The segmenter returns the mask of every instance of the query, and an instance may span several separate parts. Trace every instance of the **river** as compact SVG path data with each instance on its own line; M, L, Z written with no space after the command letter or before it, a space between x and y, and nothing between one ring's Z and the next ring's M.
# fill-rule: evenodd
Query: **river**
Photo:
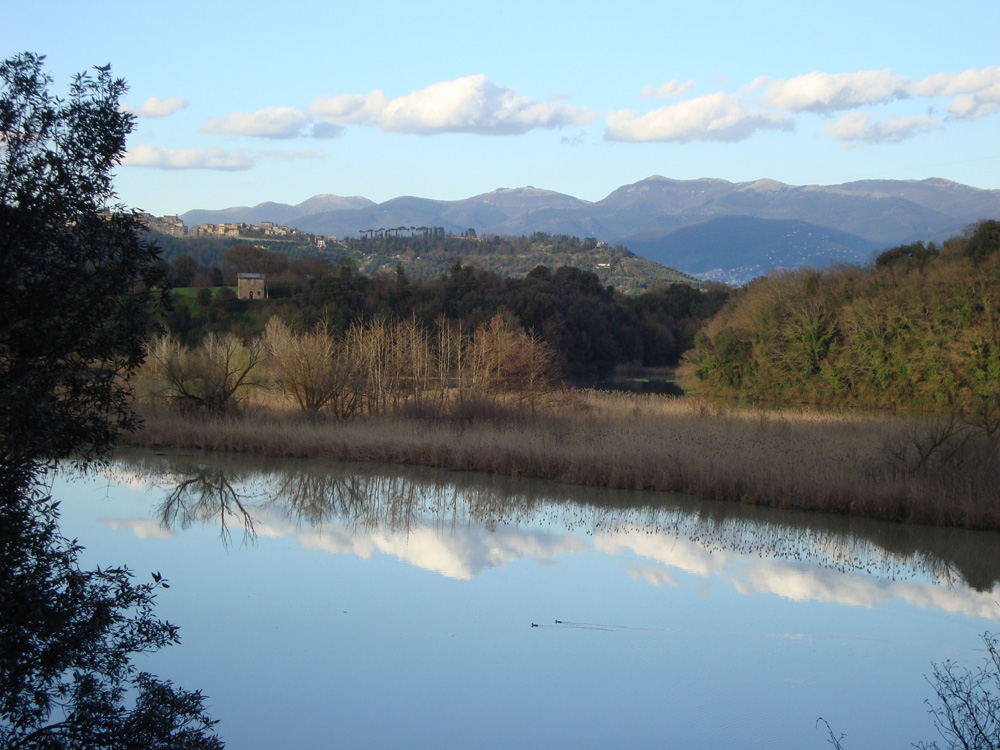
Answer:
M81 541L85 566L126 564L142 578L158 570L171 584L158 595L158 615L180 626L182 643L140 660L140 666L185 687L202 689L228 748L264 748L828 748L824 718L849 750L902 748L937 737L927 710L932 664L949 658L976 667L985 655L981 638L1000 618L1000 535L886 524L701 501L682 495L598 490L530 480L433 470L182 453L123 452L107 470L81 478L67 469L56 475L52 494L61 501L63 533Z

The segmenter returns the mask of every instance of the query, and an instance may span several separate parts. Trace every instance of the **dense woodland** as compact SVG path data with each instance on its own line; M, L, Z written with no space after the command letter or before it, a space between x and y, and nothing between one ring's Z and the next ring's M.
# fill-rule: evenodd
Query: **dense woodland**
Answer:
M222 265L208 268L185 256L175 257L168 270L175 287L185 288L165 318L166 329L187 345L196 345L207 332L230 332L245 337L261 333L269 317L277 315L294 330L306 331L321 322L334 332L344 332L353 324L379 320L415 320L434 333L442 320L461 323L468 331L485 324L499 314L521 329L533 333L552 347L559 371L567 378L581 380L607 377L618 364L633 363L649 366L673 366L693 344L696 331L719 310L729 292L720 285L704 291L682 284L664 285L638 295L626 296L603 284L594 273L567 266L553 270L541 265L521 278L511 278L454 260L444 275L425 281L410 280L400 265L393 274L364 275L350 260L333 261L317 257L294 257L243 244L225 250ZM237 272L264 272L268 277L269 300L241 301L228 287L212 288L211 284L231 280Z
M306 331L321 321L335 333L372 320L415 320L433 334L444 320L474 330L499 314L516 326L537 336L552 348L559 371L575 382L605 378L619 365L674 366L684 358L687 383L702 393L780 402L805 402L907 410L968 411L998 400L1000 383L1000 221L983 221L939 246L920 242L887 249L871 265L797 269L765 276L734 292L719 285L703 290L681 284L661 285L641 294L625 295L602 283L596 273L569 266L538 266L518 279L453 259L444 273L424 281L410 278L399 263L392 273L364 274L350 258L295 257L244 244L225 249L221 263L207 268L188 256L175 256L168 270L176 287L229 283L239 271L261 271L269 275L269 301L239 302L228 288L186 290L165 319L169 330L191 346L207 331L232 332L245 337L261 332L268 318L276 314L294 330ZM421 238L398 238L358 241L373 248Z
M808 401L825 404L918 410L974 412L995 408L1000 394L1000 221L981 222L940 246L917 243L884 250L870 267L848 266L823 270L801 269L760 278L735 294L698 337L687 362L699 391L777 401Z

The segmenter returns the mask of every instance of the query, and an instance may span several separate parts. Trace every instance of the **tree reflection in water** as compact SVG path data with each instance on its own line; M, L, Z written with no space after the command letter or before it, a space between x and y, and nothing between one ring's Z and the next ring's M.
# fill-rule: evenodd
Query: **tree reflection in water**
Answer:
M271 462L235 456L155 456L136 454L118 459L115 471L168 490L157 514L165 528L186 528L195 523L218 524L225 543L231 540L230 526L241 525L245 541L254 540L256 516L278 517L301 529L320 530L332 523L358 534L408 535L417 526L445 532L476 526L493 533L498 527L540 527L588 535L612 546L649 536L669 545L684 541L707 553L812 564L844 573L860 573L881 581L903 581L922 575L943 586L967 585L979 591L989 591L1000 578L1000 547L995 534L889 524L837 516L768 510L744 505L699 500L675 494L614 491L511 478L426 469L316 462Z
M221 537L227 543L231 540L230 519L236 519L243 527L245 541L255 539L254 519L244 503L253 499L252 495L241 494L235 488L233 483L244 484L239 478L222 469L202 464L178 464L156 481L160 485L164 479L173 486L158 509L159 520L164 527L185 529L196 523L219 523Z

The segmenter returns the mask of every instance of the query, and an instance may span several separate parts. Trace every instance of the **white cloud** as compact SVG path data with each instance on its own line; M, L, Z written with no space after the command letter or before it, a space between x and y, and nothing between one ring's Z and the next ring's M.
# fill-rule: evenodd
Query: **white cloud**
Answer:
M157 521L146 519L99 519L99 522L104 524L113 531L117 532L120 528L131 531L138 539L167 539L174 536L174 532Z
M332 554L350 554L366 560L376 552L393 556L413 566L459 580L470 580L485 570L502 567L517 560L530 559L542 565L551 564L556 557L572 555L586 550L586 544L573 535L528 531L512 527L503 527L491 530L477 526L455 529L445 534L431 522L412 521L405 530L396 531L384 528L360 530L355 526L336 523L325 523L322 528L303 529L259 510L257 529L260 536L277 537L295 535L304 548L319 550Z
M716 93L696 98L653 110L641 116L630 110L625 110L609 113L605 135L606 140L635 142L654 141L688 142L693 141L738 141L746 139L759 130L792 130L795 122L787 115L746 108L735 95Z
M761 92L762 102L795 113L804 112L831 113L915 97L953 97L947 111L953 119L974 119L1000 111L1000 67L993 66L954 73L938 73L915 82L886 70L831 74L814 72L784 80L775 81L764 77L754 80L745 90ZM900 122L896 122L888 133L877 127L876 139L899 140L893 134L906 129Z
M958 119L975 119L992 114L1000 110L1000 75L997 81L970 94L959 94L954 97L948 108L949 115Z
M645 99L658 99L663 100L682 97L693 85L694 81L679 82L677 79L671 79L658 87L650 86L646 86L642 91L641 96Z
M674 587L678 586L678 582L673 574L669 571L665 569L652 566L640 566L630 565L626 567L626 572L632 580L643 580L659 588L664 585L668 585Z
M358 124L371 124L385 108L387 103L384 91L376 90L367 95L357 95L343 94L335 96L322 96L315 98L308 110L310 115L320 118L328 123L337 125Z
M898 599L914 606L994 620L998 619L996 600L997 589L981 592L968 588L955 588L932 584L884 582L874 581L863 576L848 575L831 570L809 570L791 563L776 563L754 565L734 575L729 581L738 592L744 595L766 593L774 594L794 601L817 601L869 608Z
M667 567L630 565L625 570L632 580L642 580L656 586L680 584L671 571L677 570L708 579L720 578L742 595L773 594L795 601L821 601L868 608L900 599L917 606L997 620L1000 616L996 601L1000 589L980 592L965 586L944 586L934 583L906 582L873 579L867 575L843 572L833 567L815 567L813 563L760 557L762 550L750 553L669 534L647 534L642 527L625 527L615 531L595 534L594 547L597 552L618 556L629 552L653 560ZM845 555L830 548L831 561L842 561ZM795 546L793 537L784 542L791 550ZM862 564L857 567L862 570L869 566Z
M610 532L600 532L594 536L594 550L610 555L619 556L630 550L640 556L649 558L685 572L705 578L722 575L727 569L737 563L739 556L723 549L710 550L695 540L685 540L666 534L644 534L642 527L626 526L618 531ZM630 572L630 577L637 578ZM646 575L640 577L648 579Z
M912 92L918 96L952 96L960 94L974 94L991 88L1000 84L1000 67L989 67L979 70L971 69L958 73L941 73L929 76L912 85Z
M206 169L228 171L237 171L250 169L256 161L247 151L226 152L218 148L206 150L160 148L147 144L143 144L129 150L122 162L123 166L169 169Z
M833 74L816 71L784 80L759 77L736 94L715 93L682 101L641 114L633 110L618 110L607 115L606 140L641 142L739 141L749 137L758 130L793 130L795 125L794 115L808 112L829 114L921 97L951 96L947 119L975 119L1000 111L1000 66L930 76L916 83L887 69ZM824 134L844 142L889 143L898 142L942 127L942 119L930 115L902 117L876 122L867 114L856 112L826 125ZM692 83L672 79L658 87L648 86L641 92L645 99L678 97L687 92Z
M473 75L449 81L439 82L389 101L382 89L363 95L346 94L316 97L306 110L287 107L268 108L251 113L237 113L211 119L199 128L203 132L274 138L289 138L305 135L316 137L335 137L343 135L345 125L364 125L390 132L418 134L467 133L486 135L521 134L537 128L555 128L584 125L593 121L600 114L586 108L568 105L562 97L555 96L546 101L534 101L514 89L501 87L489 81L485 75Z
M815 71L786 80L775 81L765 77L757 78L747 87L749 91L761 90L763 101L768 105L797 113L806 111L824 113L854 109L861 106L888 102L909 97L909 80L888 70L829 74Z
M219 134L239 135L277 139L288 139L300 136L311 121L309 117L302 109L290 107L275 107L262 109L251 113L234 113L230 115L212 118L199 127L199 132Z
M179 98L163 98L155 96L151 96L139 107L130 111L137 117L148 118L169 116L187 107L189 103Z
M952 74L944 73L932 75L913 85L912 89L915 94L921 96L953 96L948 108L949 115L956 119L976 119L1000 111L1000 67L987 67L979 70L972 69Z
M948 108L949 115L957 119L975 119L992 114L1000 110L1000 85L993 90L974 95L961 95L954 97Z
M872 122L869 113L853 112L845 115L835 122L827 123L823 133L839 141L848 142L880 143L887 142L896 143L940 127L940 121L936 118L928 116L918 116L892 119L882 122Z
M286 161L304 159L324 159L328 156L323 150L306 150L290 151L286 150L254 151L243 149L236 151L225 151L219 148L205 150L160 148L149 144L142 144L128 152L122 162L123 166L156 168L174 170L195 169L203 169L227 171L239 171L251 169L262 158L266 158Z
M931 75L915 83L887 69L833 74L816 71L784 80L759 77L735 94L720 92L673 102L643 113L628 108L608 113L604 140L630 142L739 142L762 130L794 131L797 113L831 114L916 97L951 97L947 117L917 116L874 121L869 114L856 112L827 123L823 134L846 143L895 143L941 127L947 120L974 119L1000 112L1000 66ZM586 126L601 115L588 107L571 105L561 95L538 101L490 81L485 75L479 74L438 82L390 100L380 88L367 93L316 97L307 108L281 106L214 117L201 124L199 132L276 139L342 137L351 125L376 128L385 132L427 135L453 133L488 135L517 135L534 130ZM142 146L126 158L127 165L167 168L249 169L257 157L245 152L174 150ZM641 93L644 99L677 99L686 95L695 82L671 79L657 86L646 86ZM134 114L145 117L165 116L187 106L187 102L174 98L150 97ZM566 143L578 143L583 133L562 140ZM304 158L286 153L280 158Z
M521 134L537 128L557 128L565 126L583 125L593 121L599 115L589 109L568 105L561 97L553 97L544 102L536 102L520 94L517 90L498 86L480 74L437 83L388 102L377 118L377 125L384 131L423 134L458 132L491 135Z

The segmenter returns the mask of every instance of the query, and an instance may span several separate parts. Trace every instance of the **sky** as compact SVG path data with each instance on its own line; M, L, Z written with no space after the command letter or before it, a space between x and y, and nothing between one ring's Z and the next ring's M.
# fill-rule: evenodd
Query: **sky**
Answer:
M123 102L136 117L126 156L115 174L118 197L125 204L160 216L273 201L295 205L315 195L364 196L379 203L401 195L455 201L501 188L534 186L597 202L619 187L656 175L677 179L718 178L738 182L767 178L794 185L843 183L857 180L943 178L981 188L1000 190L1000 59L995 36L1000 24L1000 0L812 3L794 2L620 2L509 0L505 3L287 0L281 3L176 0L170 3L40 0L7 5L0 34L0 57L27 51L44 54L55 92L64 93L72 75L105 63L130 85Z

